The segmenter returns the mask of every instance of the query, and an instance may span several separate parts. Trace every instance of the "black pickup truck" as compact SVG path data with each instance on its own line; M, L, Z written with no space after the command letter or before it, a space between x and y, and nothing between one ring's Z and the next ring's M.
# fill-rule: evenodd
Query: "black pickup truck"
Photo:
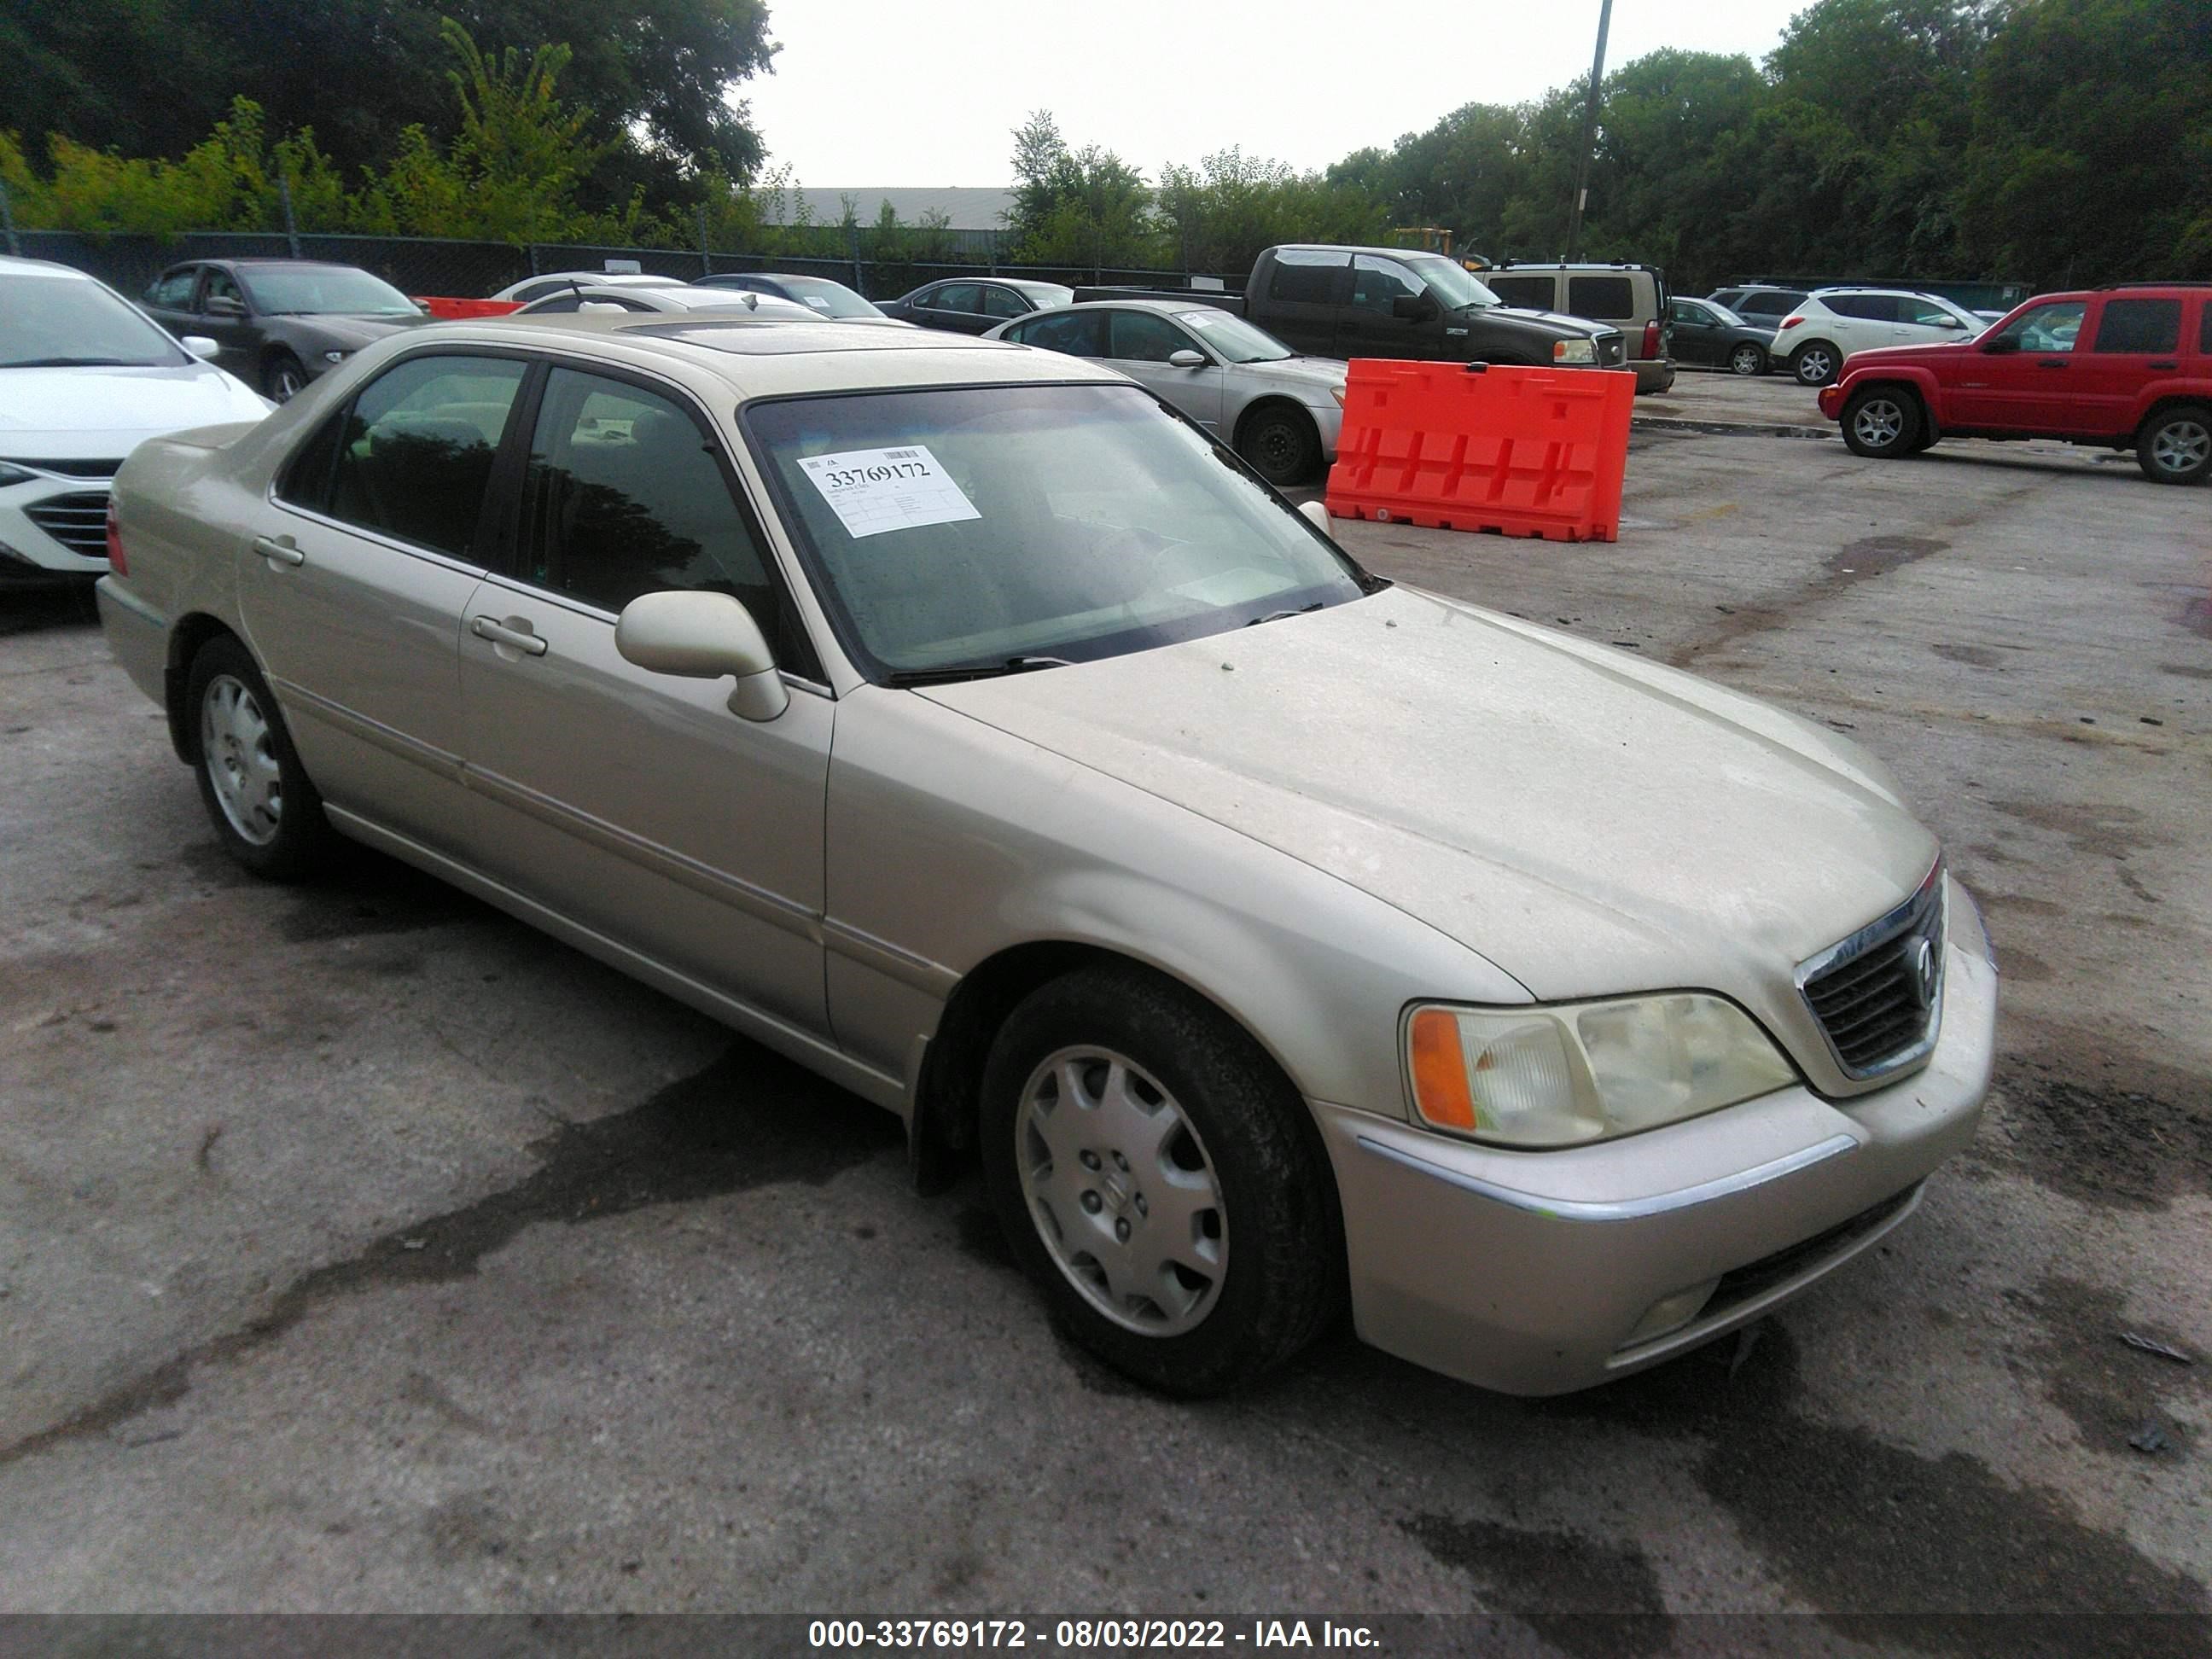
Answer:
M1626 340L1618 329L1563 314L1510 308L1456 262L1440 255L1403 249L1283 244L1259 254L1243 295L1194 289L1176 295L1236 311L1304 355L1345 359L1362 357L1480 362L1504 365L1621 368L1626 366ZM1077 289L1077 301L1131 296L1139 289Z

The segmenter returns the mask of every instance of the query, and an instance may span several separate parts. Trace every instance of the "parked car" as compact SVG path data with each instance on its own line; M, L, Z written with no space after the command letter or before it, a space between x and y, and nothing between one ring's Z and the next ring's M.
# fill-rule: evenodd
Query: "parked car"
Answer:
M1619 330L1573 317L1511 308L1461 264L1440 255L1408 250L1312 245L1283 245L1261 252L1242 295L1191 291L1171 296L1216 306L1248 319L1298 352L1315 356L1486 362L1503 365L1621 368L1627 364L1626 345Z
M372 273L350 265L288 259L236 259L190 262L171 267L149 288L143 301L147 313L173 332L214 338L218 347L214 361L277 403L283 402L371 342L431 320L414 301Z
M1508 306L1568 315L1605 323L1622 332L1629 366L1636 371L1638 393L1666 392L1676 378L1668 333L1670 295L1660 268L1643 264L1525 264L1510 261L1480 272L1480 281Z
M823 316L840 319L881 318L886 313L853 289L834 281L810 275L763 272L721 274L696 278L694 286L750 291L799 303Z
M1303 357L1242 318L1191 301L1133 300L1056 308L996 327L987 335L1103 362L1147 386L1244 457L1270 483L1290 484L1305 479L1336 454L1347 368L1342 361Z
M659 287L684 284L685 279L637 271L592 271L578 270L539 274L508 285L490 298L523 306L559 291L578 286L603 288L630 286Z
M132 448L147 438L194 428L257 421L274 406L229 374L204 360L216 349L213 340L191 336L181 346L128 302L89 276L64 265L0 256L0 584L96 576L108 569L106 530L109 482Z
M957 279L928 283L878 307L884 315L933 329L980 335L1000 324L1038 310L1071 303L1074 291L1062 284L1032 280L994 277L987 279Z
M1887 289L1840 288L1819 290L1807 296L1778 325L1772 350L1801 384L1816 386L1829 385L1842 373L1845 360L1854 352L1899 345L1972 339L1987 326L1972 313L1936 295Z
M679 284L618 287L575 286L533 301L510 315L520 317L538 317L592 312L661 314L711 311L816 321L816 313L801 305L771 296Z
M1859 455L1886 459L1920 453L1943 437L2057 439L2134 452L2145 477L2161 483L2193 484L2212 473L2212 284L2130 284L2104 289L2048 295L2033 298L1976 340L1855 353L1839 380L1820 393L1821 412L1839 421L1846 444Z
M1717 290L1705 298L1734 313L1751 326L1777 329L1782 319L1789 314L1808 298L1809 291L1762 285L1748 285Z
M1933 1170L1971 1139L1991 1066L1996 978L1977 913L1880 762L1827 728L1628 653L1376 578L1194 426L1101 362L943 334L792 321L673 336L652 318L467 322L377 346L255 429L142 445L117 479L118 565L99 586L105 630L130 677L163 708L222 845L248 871L295 876L343 835L419 866L664 989L902 1116L924 1170L969 1147L1010 1245L1067 1328L1125 1373L1183 1394L1230 1389L1282 1363L1349 1305L1368 1341L1452 1376L1520 1393L1559 1392L1628 1373L1763 1315L1904 1221Z
M1723 366L1740 376L1758 376L1769 373L1774 364L1771 353L1774 325L1756 326L1716 301L1676 297L1669 299L1670 336L1675 356L1684 362Z

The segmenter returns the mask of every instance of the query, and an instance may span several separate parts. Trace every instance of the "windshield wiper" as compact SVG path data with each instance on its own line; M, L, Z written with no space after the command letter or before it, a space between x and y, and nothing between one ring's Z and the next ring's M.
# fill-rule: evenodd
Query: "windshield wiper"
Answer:
M1251 619L1244 626L1250 627L1317 611L1323 608L1325 602L1317 600L1304 606L1275 611Z
M1072 665L1070 659L1047 655L1019 655L995 664L973 665L929 670L900 671L889 675L883 683L896 688L952 683L996 677Z
M160 366L138 361L108 357L70 356L56 356L45 358L13 361L0 364L0 368L15 368L67 367Z

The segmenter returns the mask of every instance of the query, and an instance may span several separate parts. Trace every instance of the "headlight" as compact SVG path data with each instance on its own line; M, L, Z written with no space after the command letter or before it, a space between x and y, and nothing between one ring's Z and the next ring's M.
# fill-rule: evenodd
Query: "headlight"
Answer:
M1556 341L1552 350L1555 362L1570 363L1593 363L1596 361L1595 342L1587 338Z
M1497 1145L1534 1148L1581 1145L1679 1121L1785 1086L1796 1080L1794 1070L1756 1024L1729 1001L1702 992L1668 994L1537 1008L1490 1011L1429 1006L1415 1009L1407 1028L1408 1068L1419 1115L1433 1128Z
M27 469L4 462L0 462L0 488L7 488L34 480L39 475Z
M330 349L323 353L324 361L333 365L343 362L350 353L343 350Z

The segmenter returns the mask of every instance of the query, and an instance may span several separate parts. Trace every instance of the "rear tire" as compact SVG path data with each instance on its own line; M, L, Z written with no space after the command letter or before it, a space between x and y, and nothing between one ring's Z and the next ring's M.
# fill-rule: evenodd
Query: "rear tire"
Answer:
M1321 453L1319 437L1313 421L1303 412L1280 404L1263 408L1247 419L1239 437L1238 452L1261 477L1279 488L1305 480L1320 467Z
M1842 356L1831 343L1816 340L1798 347L1790 360L1790 371L1800 384L1810 386L1824 386L1833 382L1840 374Z
M238 640L227 635L209 641L193 658L187 683L185 708L192 762L207 814L225 851L245 868L266 879L291 882L325 866L336 842L318 793L306 775L274 698L250 654Z
M1334 1314L1344 1293L1341 1229L1333 1187L1297 1091L1250 1036L1187 988L1132 964L1085 969L1043 986L1017 1007L996 1036L983 1079L979 1122L986 1188L1010 1246L1065 1330L1109 1364L1150 1387L1185 1396L1218 1394L1249 1382L1306 1347Z
M1770 365L1769 355L1755 344L1746 343L1733 348L1727 362L1731 372L1738 376L1754 377L1767 374Z
M2212 410L2191 404L2161 410L2147 421L2137 435L2136 449L2140 469L2151 482L2184 486L2203 481L2212 470Z
M1918 453L1924 422L1917 398L1893 386L1874 386L1854 392L1842 411L1840 424L1845 444L1855 454L1871 459L1895 459Z

